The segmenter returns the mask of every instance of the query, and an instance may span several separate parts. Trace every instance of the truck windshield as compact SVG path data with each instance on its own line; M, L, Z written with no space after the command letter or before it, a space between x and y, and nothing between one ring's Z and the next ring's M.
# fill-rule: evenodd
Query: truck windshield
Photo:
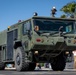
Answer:
M59 29L62 25L63 29L63 32L72 32L74 29L74 24L73 26L74 22L75 21L71 21L59 20L41 20L43 19L39 20L41 19L37 19L35 20L34 21L34 26L38 26L39 28L38 32L39 31L49 31L47 32L52 31L59 31Z

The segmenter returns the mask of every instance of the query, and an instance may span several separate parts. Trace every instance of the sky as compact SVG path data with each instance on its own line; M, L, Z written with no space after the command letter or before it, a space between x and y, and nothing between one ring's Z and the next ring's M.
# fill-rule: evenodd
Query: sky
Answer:
M50 16L51 18L51 13L50 15L52 7L55 6L57 10L56 15L54 16L59 17L64 13L59 10L65 5L70 2L74 1L76 0L0 0L0 31L2 31L6 29L7 29L7 27L12 25L16 23L20 20L25 20L32 17L34 12L37 12L38 14L38 16Z

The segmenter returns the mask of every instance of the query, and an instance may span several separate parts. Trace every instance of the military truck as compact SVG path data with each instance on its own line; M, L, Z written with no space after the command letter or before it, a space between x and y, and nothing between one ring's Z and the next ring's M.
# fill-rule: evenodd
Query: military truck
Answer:
M27 20L19 22L15 24L10 26L5 30L1 32L0 33L0 70L2 70L4 69L6 64L11 63L11 64L15 64L16 70L19 71L30 71L28 70L33 71L35 69L36 63L45 63L47 62L51 64L53 70L56 71L58 70L63 71L65 68L67 56L67 54L72 54L72 51L76 49L76 20L74 19L73 19L67 18L69 19L47 17L35 16L33 16L33 17Z

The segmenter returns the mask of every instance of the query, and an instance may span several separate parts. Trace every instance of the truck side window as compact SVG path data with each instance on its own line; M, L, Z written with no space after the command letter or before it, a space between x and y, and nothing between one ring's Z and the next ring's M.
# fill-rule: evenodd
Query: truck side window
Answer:
M32 22L28 21L24 23L23 26L23 34L27 34L27 31L31 30L31 23Z
M17 40L18 36L18 30L16 29L13 31L14 35L13 33L14 39L15 40Z

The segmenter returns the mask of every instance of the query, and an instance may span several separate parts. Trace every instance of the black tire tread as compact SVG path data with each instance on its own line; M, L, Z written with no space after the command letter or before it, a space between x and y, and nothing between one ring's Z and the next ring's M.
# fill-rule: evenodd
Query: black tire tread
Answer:
M35 69L36 65L36 63L29 63L29 71L33 71Z
M65 67L66 63L66 60L64 56L62 55L64 54L60 54L59 56L55 58L53 63L51 63L52 69L55 71L63 71Z
M17 48L20 49L20 50L22 54L22 65L21 63L22 66L18 68L17 67L17 71L24 71L28 70L29 64L28 62L25 62L25 58L26 58L24 50L22 47ZM18 66L17 63L16 66ZM16 50L16 52L17 52L17 51Z
M1 57L1 50L0 52L0 70L4 70L5 66L4 62L2 62Z

